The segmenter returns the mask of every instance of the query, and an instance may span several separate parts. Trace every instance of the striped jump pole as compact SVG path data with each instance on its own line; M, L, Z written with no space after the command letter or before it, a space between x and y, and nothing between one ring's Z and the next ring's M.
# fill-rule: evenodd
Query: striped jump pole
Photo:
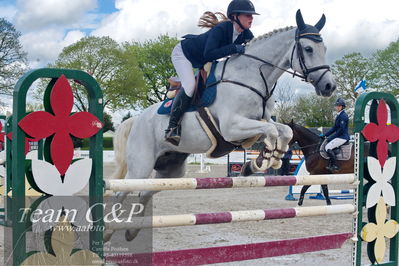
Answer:
M167 227L184 226L225 223L242 222L268 220L300 217L319 216L338 214L355 214L356 210L356 206L349 204L342 204L344 205L321 206L286 208L279 209L259 210L233 211L228 212L208 213L193 214L171 215L157 216L137 217L131 218L127 221L121 222L111 222L105 224L106 228L112 230L132 229L153 228Z
M260 176L238 177L204 178L179 178L157 179L131 179L105 180L105 189L117 192L125 192L146 190L151 191L176 190L205 189L236 188L263 187L276 186L304 185L327 184L355 184L355 178L354 174L341 174L339 175L320 175L286 176Z

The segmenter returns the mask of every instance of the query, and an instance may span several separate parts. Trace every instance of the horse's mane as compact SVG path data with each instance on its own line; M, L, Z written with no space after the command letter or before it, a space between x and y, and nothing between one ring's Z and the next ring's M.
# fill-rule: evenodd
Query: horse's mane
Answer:
M319 136L315 133L311 131L311 130L300 125L295 123L292 124L296 127L296 128L301 130L301 133L305 136L303 137L315 138L319 138Z
M296 27L290 26L286 26L288 27L276 29L274 30L259 36L251 40L247 45L248 46L252 44L257 41L269 38L277 34L278 33L285 32L290 30Z

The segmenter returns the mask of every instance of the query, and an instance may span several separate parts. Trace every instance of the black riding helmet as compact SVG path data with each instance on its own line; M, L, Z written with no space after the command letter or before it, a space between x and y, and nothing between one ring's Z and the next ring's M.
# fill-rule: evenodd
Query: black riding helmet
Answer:
M342 98L338 98L335 103L335 106L341 106L345 108L346 106L345 102Z
M237 18L232 18L235 13L238 17L239 14L248 14L259 15L259 14L255 12L255 10L254 6L252 2L248 0L234 0L230 2L230 3L227 10L227 17L233 20L244 30L245 30L241 23Z

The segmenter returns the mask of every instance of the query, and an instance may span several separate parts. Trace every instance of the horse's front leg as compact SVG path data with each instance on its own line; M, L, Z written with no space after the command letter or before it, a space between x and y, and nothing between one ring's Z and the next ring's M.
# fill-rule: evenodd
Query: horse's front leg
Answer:
M262 140L265 144L265 148L260 154L256 160L251 161L249 166L252 173L255 172L264 171L271 166L271 159L273 155L273 151L276 149L276 145L279 134L278 130L274 124L263 121L255 120L243 117L236 116L229 120L225 120L221 119L220 126L221 133L226 141L233 142L242 141L260 134Z
M271 165L273 168L278 169L280 168L282 163L281 159L288 150L289 149L289 145L288 145L291 140L293 136L293 134L292 130L289 126L275 122L272 120L268 122L271 123L277 128L279 136L277 139L275 151L274 149L272 159Z

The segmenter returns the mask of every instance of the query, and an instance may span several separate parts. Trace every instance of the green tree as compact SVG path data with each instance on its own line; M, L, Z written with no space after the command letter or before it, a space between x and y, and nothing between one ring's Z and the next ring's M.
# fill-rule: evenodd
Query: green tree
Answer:
M344 56L340 59L335 62L332 66L332 70L335 80L337 84L337 92L340 96L346 100L348 106L353 106L354 103L358 95L354 90L356 86L362 79L366 79L368 86L376 87L375 81L376 77L373 67L372 60L368 59L364 57L359 53L351 53Z
M305 95L307 96L302 96L297 99L294 109L295 110L292 114L294 121L295 122L304 126L313 127L321 127L319 126L327 127L331 127L335 119L333 110L336 97L333 96L328 98L315 95Z
M397 41L393 42L386 48L382 50L378 51L374 54L373 58L375 62L374 66L375 66L376 73L378 76L379 86L385 91L397 95L399 92L399 85L398 87L399 81L399 38Z
M163 100L167 89L169 87L168 80L171 77L176 75L171 59L171 53L174 47L178 42L177 38L173 38L166 35L160 35L157 39L146 41L143 43L138 42L126 43L125 47L138 61L138 67L143 73L146 86L146 99L142 102L143 108Z
M19 41L19 37L22 35L17 31L12 24L3 18L0 18L0 94L7 95L12 95L12 90L16 82L27 69L27 64L26 53L22 50L22 46Z
M131 54L128 58L126 52L119 44L109 37L99 37L92 36L83 38L77 42L69 46L65 47L54 64L49 67L76 69L82 70L87 72L93 76L99 84L103 92L104 98L104 105L113 110L119 108L137 108L137 102L141 102L145 96L144 83L142 74L137 65L136 59ZM79 111L87 111L87 94L85 89L79 83L74 83L73 86L75 101L75 106Z
M105 112L103 114L104 121L103 132L106 132L110 130L113 131L115 131L114 125L113 124L111 115Z

